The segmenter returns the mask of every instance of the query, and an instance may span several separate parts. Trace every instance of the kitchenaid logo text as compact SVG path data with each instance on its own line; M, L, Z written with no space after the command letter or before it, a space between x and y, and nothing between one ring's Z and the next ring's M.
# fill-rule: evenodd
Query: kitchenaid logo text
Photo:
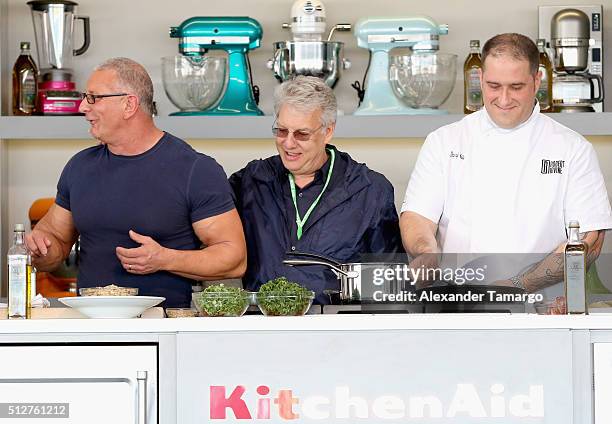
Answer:
M368 419L373 418L395 420L405 418L417 419L426 418L502 418L506 417L525 418L544 418L544 389L542 385L530 385L527 394L504 395L505 387L501 384L492 384L486 396L481 396L474 384L457 384L454 393L447 403L437 396L431 394L405 397L387 394L374 398L352 395L348 386L337 386L332 396L313 395L306 397L297 397L291 389L278 390L276 395L271 395L270 386L261 385L256 388L256 395L247 392L247 387L242 385L235 386L228 396L226 386L210 386L210 420L218 420L238 419L247 420L268 420L274 418L289 420L305 419L314 420L345 419Z
M484 281L486 266L474 268L428 268L424 266L413 268L408 265L397 265L393 267L378 267L373 270L373 284L378 286L382 285L386 282L401 281L409 281L414 284L418 281L436 281L453 282L460 285L467 283Z
M562 174L563 169L565 164L565 160L552 160L542 159L541 174Z

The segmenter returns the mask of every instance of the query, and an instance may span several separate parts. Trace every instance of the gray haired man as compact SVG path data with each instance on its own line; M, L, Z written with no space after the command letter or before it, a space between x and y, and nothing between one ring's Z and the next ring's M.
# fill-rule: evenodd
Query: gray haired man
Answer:
M308 252L324 256L340 262L359 262L364 254L396 253L402 249L392 184L385 177L356 162L346 153L340 151L330 144L336 126L337 104L333 91L320 78L299 76L278 86L275 92L275 120L272 130L279 155L254 161L230 177L238 210L241 216L246 236L248 257L244 284L248 290L257 290L262 283L282 275L315 291L318 303L329 303L329 298L323 292L338 289L337 278L332 272L319 266L289 267L283 264L286 252Z

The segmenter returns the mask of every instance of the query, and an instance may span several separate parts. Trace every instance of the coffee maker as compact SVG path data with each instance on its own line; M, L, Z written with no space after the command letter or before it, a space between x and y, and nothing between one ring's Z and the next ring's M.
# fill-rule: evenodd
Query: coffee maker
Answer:
M75 84L72 80L72 56L77 56L86 52L90 43L90 31L89 18L85 16L75 16L76 3L68 0L34 0L27 3L31 9L37 49L40 74L38 86L37 111L45 115L70 115L79 114L79 107L81 100L81 93L75 90ZM78 49L73 49L73 33L75 20L81 20L83 24L84 41L82 46Z
M552 53L554 71L553 76L553 107L555 112L603 112L604 87L603 82L602 5L586 6L539 6L539 38L545 38Z

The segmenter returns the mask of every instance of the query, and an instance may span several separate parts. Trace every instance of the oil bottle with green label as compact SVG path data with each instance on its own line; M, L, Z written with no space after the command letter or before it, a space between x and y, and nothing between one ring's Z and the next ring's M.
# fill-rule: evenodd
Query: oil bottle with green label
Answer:
M480 81L480 73L482 68L480 48L480 40L470 40L470 52L464 64L464 113L467 114L480 110L483 106L482 91Z

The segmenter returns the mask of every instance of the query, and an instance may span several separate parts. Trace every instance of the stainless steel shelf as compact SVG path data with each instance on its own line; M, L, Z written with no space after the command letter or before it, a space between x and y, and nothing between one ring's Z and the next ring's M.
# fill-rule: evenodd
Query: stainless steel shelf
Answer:
M235 117L225 116L203 117L157 117L156 122L158 127L184 139L267 139L271 137L271 127L273 123L273 117L269 116L258 117L248 116ZM461 119L463 115L454 114L433 116L339 116L335 136L341 138L406 138L411 137L422 138L437 128ZM79 116L52 116L20 117L5 116L0 118L0 139L22 140L33 139L82 139L87 140L91 138L88 132L88 125L84 118ZM552 114L548 115L577 132L586 136L601 135L612 135L612 113L573 114Z

